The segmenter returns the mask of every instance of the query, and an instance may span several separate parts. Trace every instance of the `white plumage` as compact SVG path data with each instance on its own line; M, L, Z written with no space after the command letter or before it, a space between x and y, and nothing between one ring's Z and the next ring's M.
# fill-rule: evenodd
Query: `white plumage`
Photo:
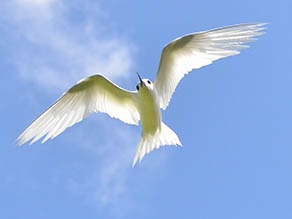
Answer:
M154 83L160 98L161 109L166 109L173 93L180 80L193 69L197 69L203 66L211 64L214 60L238 54L241 49L249 47L243 44L249 42L256 40L254 37L263 34L263 32L257 32L264 29L260 27L266 24L264 23L250 23L246 24L242 24L224 27L206 31L186 35L178 38L169 43L162 51L158 72Z
M92 112L103 112L126 123L138 125L140 119L142 127L142 133L133 162L133 167L138 160L141 161L144 156L155 148L165 145L182 145L175 132L168 127L162 122L160 109L166 109L178 83L189 72L193 70L209 64L218 59L238 54L241 49L249 47L244 43L254 41L256 36L263 34L262 30L265 23L249 23L224 27L206 31L186 35L176 39L171 42L163 49L157 74L154 83L147 79L141 79L137 86L137 91L129 91L121 88L103 76L101 75L94 75L82 80L66 92L51 106L30 124L21 134L18 138L18 144L21 145L30 140L33 143L43 137L42 143L57 136L67 128L80 121Z
M126 123L138 125L140 116L137 110L135 101L136 91L128 91L119 87L112 82L101 75L94 75L82 80L62 95L59 99L28 126L21 134L18 138L20 145L32 139L31 144L38 140L42 137L46 135L42 142L43 143L49 139L55 137L69 127L80 121L92 112L104 112L108 114L113 118L117 118Z

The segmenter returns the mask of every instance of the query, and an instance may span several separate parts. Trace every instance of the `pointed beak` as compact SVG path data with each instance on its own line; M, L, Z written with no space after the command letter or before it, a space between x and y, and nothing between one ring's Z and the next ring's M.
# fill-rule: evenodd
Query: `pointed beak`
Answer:
M138 72L136 72L140 81L141 84L145 86L145 85L140 76Z

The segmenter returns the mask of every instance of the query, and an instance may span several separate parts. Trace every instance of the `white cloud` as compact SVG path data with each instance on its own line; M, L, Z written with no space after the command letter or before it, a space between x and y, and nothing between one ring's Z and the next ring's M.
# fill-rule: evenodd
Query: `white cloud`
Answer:
M122 124L116 120L112 121L108 118L98 117L91 117L86 123L86 127L93 127L86 132L81 133L79 128L70 131L70 136L75 136L74 140L70 139L66 139L67 143L71 147L78 147L87 154L91 164L91 170L86 173L86 176L82 176L84 170L88 168L87 164L79 163L74 167L78 170L69 176L65 185L70 192L87 200L89 204L97 207L113 217L122 217L131 211L134 205L136 211L145 210L146 206L141 206L137 199L141 194L145 193L149 195L156 183L167 173L166 168L166 164L170 154L167 151L157 150L146 156L144 162L138 164L135 170L131 166L140 135L140 131L138 127ZM148 185L149 191L140 191L141 184ZM95 124L107 124L107 126L97 125ZM101 132L97 131L103 129L100 137Z
M65 0L10 0L5 3L0 11L0 22L4 22L8 28L7 36L15 43L13 52L9 54L9 59L16 68L20 77L30 83L34 83L43 89L59 93L84 77L96 73L105 73L110 79L121 78L127 78L133 66L133 55L136 48L120 34L108 29L111 22L101 11L98 4L82 0L82 8L74 6ZM125 212L133 202L137 208L138 204L133 198L135 191L128 186L128 181L134 177L131 165L140 134L138 128L134 130L125 124L118 125L114 122L99 121L100 124L106 124L105 128L90 124L82 132L75 132L70 128L70 145L78 145L94 161L96 166L86 173L86 177L79 177L85 174L80 172L71 175L66 172L62 176L56 175L56 182L63 180L65 175L68 176L65 185L70 191L98 204L103 209L111 208L111 214L121 214L120 209ZM162 170L167 157L164 153L159 153L161 157L155 156L157 160L141 171L143 182L149 182L149 171L152 176L154 171ZM95 131L92 136L88 136L91 130L103 130L98 135Z
M103 73L112 79L118 77L127 78L133 65L133 60L134 46L121 36L106 27L110 23L100 11L98 4L85 1L83 3L83 8L74 7L66 1L46 0L12 0L8 3L5 3L1 20L15 30L10 33L17 41L18 46L14 48L15 50L11 58L13 62L17 67L21 78L28 80L41 86L49 90L53 88L64 90L82 78L95 73Z
M136 148L138 132L133 131L132 127L124 124L122 125L114 126L110 123L105 129L105 134L102 139L106 138L106 141L101 141L97 144L93 144L96 138L100 138L97 131L93 136L91 132L87 132L86 134L78 132L73 135L78 137L74 141L74 145L80 145L80 149L88 154L94 166L91 171L87 172L87 177L82 178L78 172L67 179L66 187L73 193L86 199L90 203L106 211L109 209L108 213L114 216L120 216L125 214L134 203L133 196L133 191L129 186L128 181L132 176L133 169L131 167L132 159ZM84 168L83 164L79 164L83 167L75 167L80 170ZM104 119L101 119L98 123L105 123ZM95 123L98 121L90 121L89 123ZM72 142L71 138L66 140ZM93 124L86 124L90 126Z
M54 3L57 1L55 0L15 0L15 4L16 2L18 6L19 5L23 7L32 7L34 6L40 8L40 7L44 7L48 8L49 7Z
M59 93L84 77L96 73L103 73L112 79L119 78L128 78L130 70L133 66L133 55L135 47L122 36L107 27L112 21L108 20L101 11L98 4L91 1L81 1L82 7L65 0L11 0L4 3L0 9L0 22L7 28L5 33L12 43L13 48L8 59L17 70L19 77L27 82L35 84L45 90ZM96 149L96 135L86 140L77 133L71 135L70 140L74 143L79 142L84 152L89 156L94 153L100 165L90 173L90 180L81 180L78 175L74 175L66 184L73 192L82 193L86 197L97 202L104 208L114 204L119 198L128 189L125 182L128 176L127 170L131 169L131 157L137 142L131 139L137 134L126 130L123 134L107 139L103 146ZM112 133L112 128L109 124L109 129L101 134ZM119 141L122 146L116 147Z

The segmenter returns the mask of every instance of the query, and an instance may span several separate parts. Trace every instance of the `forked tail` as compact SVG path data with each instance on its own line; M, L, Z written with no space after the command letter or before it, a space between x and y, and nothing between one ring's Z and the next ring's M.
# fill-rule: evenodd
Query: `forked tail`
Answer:
M182 146L182 145L178 137L175 132L162 122L161 125L161 129L157 131L154 135L149 135L151 134L145 135L143 132L139 141L132 165L132 167L134 167L139 158L139 162L141 161L145 154L149 154L148 153L156 148L157 150L160 146L169 145L177 145Z

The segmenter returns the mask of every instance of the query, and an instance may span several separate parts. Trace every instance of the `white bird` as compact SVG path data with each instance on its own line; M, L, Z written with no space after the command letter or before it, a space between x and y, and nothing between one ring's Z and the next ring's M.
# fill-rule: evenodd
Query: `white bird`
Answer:
M126 123L131 124L138 125L140 119L142 130L142 134L132 164L133 168L139 158L140 162L144 156L154 149L164 145L182 145L178 137L175 132L162 122L161 109L165 110L167 107L178 83L189 72L193 70L209 64L218 59L238 54L241 49L249 47L245 43L257 40L253 37L263 34L262 30L265 23L249 23L243 24L228 26L201 32L193 33L177 38L171 42L163 49L157 74L154 83L147 79L141 79L138 73L139 81L136 87L137 91L129 91L121 88L105 77L99 74L88 77L80 81L66 92L52 105L31 123L20 135L17 139L19 146L32 139L31 144L45 136L42 143L57 136L67 128L80 121L92 112L103 112Z

